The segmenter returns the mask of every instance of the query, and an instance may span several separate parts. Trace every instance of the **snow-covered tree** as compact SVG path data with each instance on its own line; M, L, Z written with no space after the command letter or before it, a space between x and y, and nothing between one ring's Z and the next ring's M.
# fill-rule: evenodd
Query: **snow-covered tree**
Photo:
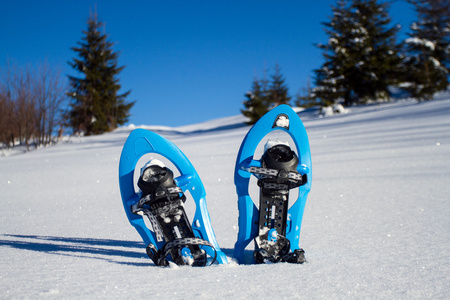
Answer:
M389 98L388 88L398 77L400 59L398 54L399 50L395 37L398 27L390 25L391 21L388 11L388 3L380 3L376 0L355 0L351 1L339 0L336 5L332 8L333 14L329 22L323 24L326 28L325 30L329 37L327 44L319 44L318 47L322 49L325 60L321 68L315 70L316 76L315 80L316 86L313 91L315 97L320 98L325 106L344 100L345 105L364 102L370 99Z
M405 44L407 53L404 64L406 68L405 80L408 84L406 85L411 94L421 100L430 100L436 92L447 89L450 61L450 5L448 0L410 0L415 6L418 17L418 21L413 23L410 28L409 38L405 39Z
M325 60L321 68L314 71L316 75L315 80L316 87L313 90L313 97L319 98L323 105L327 106L332 104L339 99L342 99L346 90L348 90L347 81L344 75L345 74L347 55L345 45L348 38L348 32L347 28L350 21L350 17L346 7L349 3L345 0L341 0L332 8L333 14L328 23L324 22L325 30L329 37L327 44L319 44L318 47L322 49Z

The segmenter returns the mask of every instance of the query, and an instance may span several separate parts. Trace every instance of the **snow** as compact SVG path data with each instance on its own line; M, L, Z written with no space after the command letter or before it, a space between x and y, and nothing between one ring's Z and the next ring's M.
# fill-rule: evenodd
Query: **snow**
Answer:
M334 104L334 105L321 108L320 117L329 117L334 115L335 114L345 114L349 112L350 110L345 108L342 104Z
M232 263L201 268L171 266L166 268L155 267L147 256L139 235L129 224L124 213L118 187L118 166L121 149L132 127L119 129L106 135L74 138L60 144L24 154L0 157L0 270L0 294L3 299L98 299L152 298L159 299L239 299L396 298L420 298L443 299L448 297L450 277L450 200L450 99L449 95L430 102L401 101L352 108L350 113L320 119L309 110L299 112L309 134L313 165L313 185L305 210L300 242L306 253L307 264L299 265L289 264L239 265L232 259L233 247L237 237L237 201L233 181L234 165L239 146L250 127L242 124L243 118L238 116L177 128L148 126L177 144L196 167L208 192L207 201L212 222L219 244Z
M421 39L417 37L410 37L412 38L408 38L404 41L408 44L422 45L428 48L429 50L434 51L435 49L435 45L433 42L426 39Z
M338 44L338 40L335 38L330 38L329 41L329 45Z
M288 118L284 116L280 116L276 121L276 126L285 128L289 128L289 120Z
M429 59L433 64L436 68L440 67L441 65L439 61L440 60L438 60L435 58L431 56L430 58L429 56Z

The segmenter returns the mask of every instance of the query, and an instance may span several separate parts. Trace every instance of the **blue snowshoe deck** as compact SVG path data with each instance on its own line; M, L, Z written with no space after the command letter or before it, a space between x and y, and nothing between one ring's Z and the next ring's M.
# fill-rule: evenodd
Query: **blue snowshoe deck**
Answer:
M195 213L190 226L195 237L209 242L214 248L204 245L194 246L202 248L210 257L216 257L216 261L220 264L228 263L226 256L220 249L215 236L211 223L206 203L206 193L203 185L196 171L188 159L178 147L168 140L161 136L153 132L142 129L136 129L130 133L126 141L121 154L119 166L119 181L122 200L127 217L132 226L134 226L146 245L153 245L150 249L147 246L147 252L163 251L166 244L172 245L177 243L167 243L157 237L157 233L149 229L146 225L142 216L132 212L132 206L136 206L140 200L140 195L135 190L134 176L136 165L142 156L153 153L158 154L166 158L176 167L180 174L175 180L176 185L184 192L188 191L193 198L186 201L194 201L195 205Z

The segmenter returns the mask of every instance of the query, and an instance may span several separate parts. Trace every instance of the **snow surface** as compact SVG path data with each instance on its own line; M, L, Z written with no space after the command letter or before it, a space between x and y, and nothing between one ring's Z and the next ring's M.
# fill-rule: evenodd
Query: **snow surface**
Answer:
M133 125L101 136L74 138L54 146L24 154L0 157L0 298L5 299L88 299L105 298L206 299L387 298L448 298L450 288L450 96L429 102L401 101L350 109L349 113L320 119L310 109L299 112L310 138L313 166L312 190L306 205L300 241L306 252L307 264L238 265L232 258L238 229L237 201L233 181L234 165L239 145L250 127L242 124L243 118L238 116L177 128L148 126L172 141L188 156L200 175L208 193L207 200L212 222L219 244L232 263L201 268L171 266L167 268L155 267L148 257L138 234L127 221L120 197L118 183L118 165L122 146Z

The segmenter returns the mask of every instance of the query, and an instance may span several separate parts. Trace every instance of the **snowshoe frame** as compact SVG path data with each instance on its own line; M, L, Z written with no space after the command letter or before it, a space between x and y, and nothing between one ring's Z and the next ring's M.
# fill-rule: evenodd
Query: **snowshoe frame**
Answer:
M167 139L153 132L143 129L135 129L130 134L126 141L121 154L119 166L119 183L123 206L130 224L134 226L146 245L153 244L158 249L162 249L165 243L164 241L158 242L154 232L148 229L142 216L132 213L131 206L137 203L140 199L139 194L135 191L134 174L137 163L141 157L147 154L155 153L164 157L174 164L180 174L175 180L177 184L184 192L189 190L196 207L191 226L196 237L207 241L213 245L217 253L210 247L206 246L203 248L209 256L213 257L217 255L216 260L219 264L223 264L228 263L226 256L220 249L215 236L211 223L206 201L206 192L199 176L189 160L180 149Z

